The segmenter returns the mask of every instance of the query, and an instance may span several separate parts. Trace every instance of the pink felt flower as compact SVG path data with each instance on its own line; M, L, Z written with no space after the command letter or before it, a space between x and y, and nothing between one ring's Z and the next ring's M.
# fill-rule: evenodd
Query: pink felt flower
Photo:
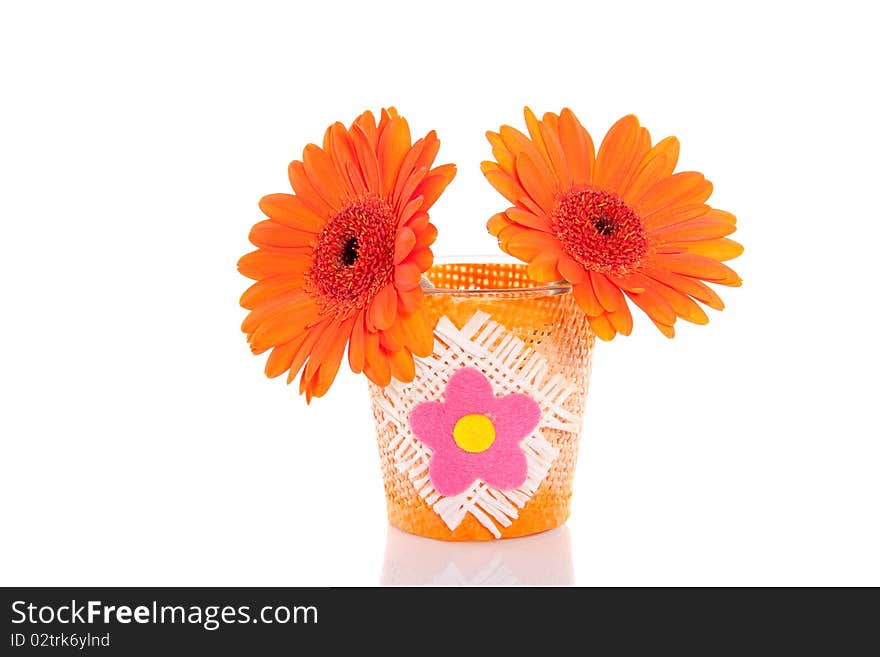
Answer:
M532 398L524 394L510 394L500 398L495 396L490 381L477 369L468 367L460 370L451 377L445 389L444 402L432 401L417 404L410 414L409 422L415 436L433 451L429 465L429 475L436 491L445 496L453 496L463 492L478 479L490 486L504 490L516 489L525 482L527 475L527 461L519 443L535 429L540 418L540 408Z

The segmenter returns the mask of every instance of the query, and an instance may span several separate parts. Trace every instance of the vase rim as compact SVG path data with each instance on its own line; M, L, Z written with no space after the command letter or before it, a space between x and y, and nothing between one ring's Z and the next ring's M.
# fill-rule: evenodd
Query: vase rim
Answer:
M445 295L458 296L499 295L548 296L567 293L571 292L572 284L564 280L548 283L537 283L525 286L509 286L496 288L480 287L435 287L430 282L432 269L445 268L454 266L509 265L519 269L525 270L528 266L521 261L504 254L485 255L440 256L435 258L432 266L423 277L422 292L427 296Z

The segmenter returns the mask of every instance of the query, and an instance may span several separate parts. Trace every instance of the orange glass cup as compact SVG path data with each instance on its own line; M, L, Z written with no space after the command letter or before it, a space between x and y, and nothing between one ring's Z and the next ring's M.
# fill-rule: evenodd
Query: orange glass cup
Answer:
M556 527L568 519L575 466L589 379L594 338L584 314L575 303L569 283L537 284L528 277L525 265L510 263L460 263L435 265L425 274L433 286L425 286L426 308L436 326L434 354L427 358L417 358L415 380L405 384L395 381L383 388L370 384L390 524L412 534L450 541L488 540L536 534ZM540 408L540 420L528 436L519 443L528 465L526 481L515 489L501 489L490 486L477 477L465 492L445 497L436 491L431 449L414 434L409 419L415 407L427 402L443 402L449 378L464 368L476 369L487 379L497 399L513 394L529 396Z

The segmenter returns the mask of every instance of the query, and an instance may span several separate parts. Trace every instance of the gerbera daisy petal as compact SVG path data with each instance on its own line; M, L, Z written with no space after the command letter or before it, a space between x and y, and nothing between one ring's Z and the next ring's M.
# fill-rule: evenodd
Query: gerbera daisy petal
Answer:
M671 175L678 160L679 148L679 141L674 137L667 137L652 148L645 157L636 172L627 184L620 191L621 197L629 203L633 203L643 196L647 190L661 180Z
M378 144L377 153L381 163L381 173L383 196L391 197L400 167L411 146L411 138L408 123L401 117L394 117L389 122L387 126L381 133Z
M524 191L511 173L504 171L494 162L485 161L481 163L481 169L483 174L490 184L510 202L516 204L521 196L523 196Z
M557 269L558 255L553 253L547 254L542 253L534 257L528 264L528 273L529 277L536 281L545 283L559 281L562 277Z
M348 354L350 369L355 373L360 373L363 369L365 360L364 353L365 332L364 319L365 310L361 310L357 315L351 331L351 336L349 341Z
M412 195L423 197L422 210L426 211L430 209L445 189L455 176L456 172L456 167L452 164L447 164L433 169L416 188Z
M590 280L597 299L605 311L612 312L618 309L626 304L620 289L613 285L607 277L603 274L592 271L590 273Z
M658 266L673 272L728 286L739 286L742 282L739 276L731 269L725 265L710 258L692 254L658 254L654 257Z
M559 123L559 131L560 141L564 150L574 184L579 185L589 184L592 179L592 175L595 159L594 145L588 132L583 128L574 114L567 107L560 112Z
M702 204L712 195L712 184L701 174L697 172L680 172L661 180L651 187L635 203L638 211L644 215L649 215L665 208L687 205Z
M631 334L633 327L633 318L628 306L625 302L618 310L611 312L605 314L614 329L621 334L627 336Z
M726 238L672 243L667 246L678 247L689 253L706 257L720 261L726 261L737 257L743 253L743 246L736 241Z
M259 202L259 206L265 215L274 221L305 232L317 234L322 230L327 220L317 214L294 195L280 193L264 196Z
M596 316L589 316L588 319L590 326L594 333L602 340L609 341L613 339L616 335L616 330L608 318L604 315L600 315Z
M405 345L415 356L424 357L430 356L433 351L434 341L433 332L427 318L424 308L420 307L416 310L408 313L400 317L400 323L404 333Z
M571 187L574 183L555 125L555 120L553 129L549 126L548 121L555 119L555 115L545 114L543 123L540 126L540 130L546 149L549 163L557 175L561 188L566 189Z
M574 284L587 283L589 286L589 273L579 264L571 258L567 256L561 256L558 261L557 268L564 279Z
M280 274L292 276L300 276L307 270L311 263L310 258L304 254L262 250L258 250L247 254L241 258L238 263L239 272L251 279L258 280Z
M690 241L722 238L736 231L736 225L723 221L703 218L699 218L674 224L657 229L654 233L665 242Z
M651 287L640 293L627 292L626 295L652 319L663 324L671 326L675 323L677 316L671 305L655 288Z
M549 212L554 207L554 202L552 190L541 177L539 170L533 159L523 152L516 158L516 173L521 186L535 203L545 212Z
M314 234L299 230L271 220L256 223L249 232L249 239L254 246L272 248L285 248L308 247L315 238Z
M306 172L303 162L295 160L288 165L288 173L291 185L296 194L309 209L319 216L323 218L329 217L333 212L333 207L325 201L322 195L313 186Z
M412 250L416 243L416 236L412 229L407 227L399 228L394 247L393 264L398 265Z
M393 323L396 316L397 302L397 296L393 284L388 284L379 291L373 299L368 314L368 318L370 322L376 329L381 330L388 328Z
M724 303L716 293L704 283L691 277L661 270L653 270L650 274L651 278L667 285L675 289L684 294L688 295L714 309L719 310L724 310Z
M421 271L415 263L410 262L402 263L395 267L394 282L399 291L405 291L414 289L420 286Z
M593 183L600 188L619 193L635 172L644 157L650 149L650 136L639 124L638 120L633 114L622 118L611 128L600 146L596 159L595 171L593 175Z
M263 302L271 300L281 295L301 289L303 281L301 276L282 275L279 275L259 280L249 287L242 295L240 300L240 304L243 308L251 310Z
M315 190L332 210L339 210L342 205L342 198L346 192L339 174L329 154L314 144L308 144L303 151L303 166L310 183Z
M266 362L265 369L265 375L269 378L275 378L285 372L289 369L293 359L302 343L306 338L307 334L304 333L296 338L288 342L273 348Z
M487 131L486 136L492 147L492 152L500 168L509 175L513 175L515 170L515 157L507 149L500 135L500 134L491 131Z
M487 229L492 236L497 236L500 230L510 225L511 223L507 218L506 213L502 212L494 215L487 221Z
M380 174L379 165L375 149L375 145L371 143L370 139L359 124L353 129L351 134L357 155L359 165L368 189L378 191L380 188Z
M512 208L506 211L507 218L516 223L527 227L546 232L551 232L552 228L546 216L541 215L537 215L531 212Z
M389 354L389 358L391 369L391 375L398 380L402 382L408 382L413 380L415 373L414 361L411 353L405 349L400 349Z
M674 338L675 334L675 328L671 325L667 325L657 321L652 318L651 320L654 324L661 332L665 336L670 339Z
M572 288L572 292L577 303L589 317L595 317L603 314L604 310L596 297L595 293L588 279L583 284L573 284Z

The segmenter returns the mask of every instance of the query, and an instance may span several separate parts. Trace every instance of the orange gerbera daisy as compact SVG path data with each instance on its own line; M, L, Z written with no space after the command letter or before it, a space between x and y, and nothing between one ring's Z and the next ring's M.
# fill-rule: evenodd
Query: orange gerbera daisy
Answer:
M337 372L347 343L350 369L365 373L375 384L386 386L392 377L409 382L414 376L413 355L428 356L433 350L433 334L423 307L420 277L434 262L430 246L438 234L427 212L456 173L452 164L431 168L440 145L434 131L412 144L408 124L393 108L382 110L378 124L369 110L358 117L348 129L337 121L326 130L322 147L312 144L305 147L302 160L289 164L289 178L295 194L271 194L258 204L269 219L255 224L249 239L259 249L239 259L240 273L257 281L242 296L241 305L251 311L241 325L255 354L272 349L264 369L270 378L288 372L288 384L302 368L300 390L308 399L325 394Z
M742 254L742 246L726 237L735 231L735 216L707 205L713 185L698 172L674 172L679 152L679 141L671 136L653 145L648 131L632 115L621 118L608 132L596 155L591 137L569 109L537 119L528 107L524 110L529 137L508 125L487 134L496 162L482 162L485 178L514 205L489 219L488 228L505 251L529 264L529 275L540 283L566 279L573 285L573 292L597 336L610 341L618 332L629 336L633 320L625 296L644 311L665 335L672 338L677 317L701 324L709 320L695 300L720 311L724 303L703 281L731 286L742 284L736 273L721 262Z

